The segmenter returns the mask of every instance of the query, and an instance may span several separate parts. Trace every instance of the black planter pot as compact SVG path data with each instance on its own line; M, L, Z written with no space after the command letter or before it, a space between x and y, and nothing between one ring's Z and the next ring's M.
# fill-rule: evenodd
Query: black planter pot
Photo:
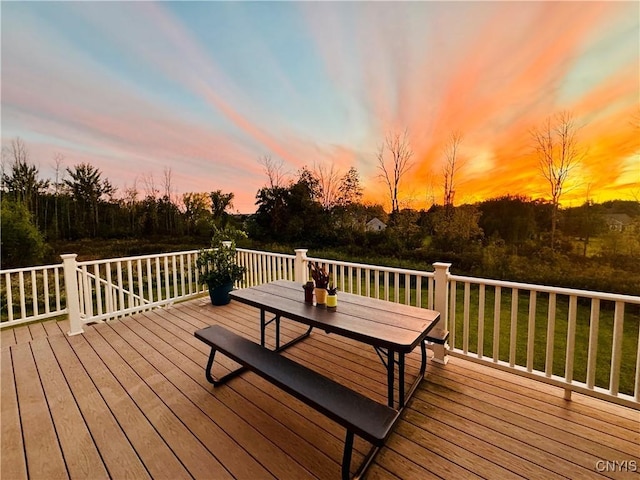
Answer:
M212 304L217 306L222 305L227 305L230 301L229 292L231 292L233 288L233 282L229 282L222 285L214 286L216 287L209 286L209 293Z

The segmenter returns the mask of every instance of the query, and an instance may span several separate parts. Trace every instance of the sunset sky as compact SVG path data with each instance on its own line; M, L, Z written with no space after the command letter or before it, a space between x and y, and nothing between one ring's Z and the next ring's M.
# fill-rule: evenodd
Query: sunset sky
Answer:
M376 153L387 133L407 129L414 154L413 166L401 186L401 204L422 209L442 200L443 145L454 130L464 135L460 153L464 163L456 179L456 204L509 194L548 198L548 187L538 171L529 131L560 111L571 111L581 128L578 137L586 159L573 173L564 205L582 204L588 192L595 201L640 198L640 2L419 2L98 2L1 2L2 146L20 136L44 178L53 178L54 154L63 154L65 167L88 161L122 191L134 185L144 194L143 179L152 177L159 186L165 168L170 168L175 194L221 190L234 193L236 211L255 212L255 193L268 182L259 158L269 154L292 175L303 166L359 170L367 201L385 201L383 187L378 178Z

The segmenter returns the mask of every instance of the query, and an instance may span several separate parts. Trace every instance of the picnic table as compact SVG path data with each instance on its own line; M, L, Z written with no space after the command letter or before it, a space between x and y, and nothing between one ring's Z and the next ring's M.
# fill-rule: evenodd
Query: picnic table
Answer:
M303 339L310 334L313 328L359 341L374 348L387 370L388 407L402 409L424 376L426 368L426 352L425 341L441 316L437 311L341 292L337 309L333 311L318 307L313 304L305 303L301 284L282 280L256 286L232 291L230 295L233 300L258 308L260 312L261 345L265 346L266 330L269 325L273 324L275 328L275 350L282 350ZM280 326L281 318L286 318L310 326L305 333L284 345L280 345ZM419 374L407 391L405 391L405 356L419 347L421 351L421 364ZM396 366L398 379L398 394L397 403L395 398ZM273 318L267 319L267 313L274 314Z

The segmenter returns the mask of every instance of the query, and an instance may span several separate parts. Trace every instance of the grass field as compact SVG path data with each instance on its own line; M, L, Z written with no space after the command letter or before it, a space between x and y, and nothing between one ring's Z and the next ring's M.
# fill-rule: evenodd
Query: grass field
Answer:
M512 334L515 341L514 364L526 367L529 361L534 370L545 372L547 367L547 350L548 337L552 335L550 362L550 371L557 376L566 377L565 369L569 322L569 297L557 294L555 301L555 313L551 315L552 331L549 326L549 294L539 292L532 298L529 291L522 290L518 293L516 313L512 332L512 293L510 289L501 289L499 307L499 322L495 321L495 287L489 286L485 287L483 315L480 315L480 285L469 285L468 311L465 317L465 294L463 285L458 284L456 292L455 323L452 346L469 352L475 354L481 351L484 356L493 358L494 346L494 329L498 327L497 345L498 359L505 362L510 362ZM627 304L624 314L619 385L619 392L633 396L640 325L640 306ZM594 381L596 386L609 389L613 344L614 322L614 303L602 301L599 307L595 377ZM588 299L580 298L576 303L576 323L573 354L573 380L586 383L589 346L591 303ZM397 297L393 277L390 275L388 292L380 285L380 297L392 300ZM405 303L406 293L404 279L401 275L397 295L400 303ZM416 306L415 276L408 281L412 284L409 303ZM428 293L423 280L421 304L425 308L428 304ZM366 293L366 276L360 279L361 294ZM529 331L533 333L533 350L528 350ZM375 284L370 280L369 286L372 297L375 291ZM357 279L353 279L353 292L357 293Z

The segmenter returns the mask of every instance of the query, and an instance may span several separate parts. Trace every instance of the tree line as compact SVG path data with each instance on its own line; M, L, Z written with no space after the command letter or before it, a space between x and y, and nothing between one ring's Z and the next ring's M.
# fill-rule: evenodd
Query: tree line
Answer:
M2 190L2 268L37 264L45 260L46 246L60 240L171 237L194 237L197 244L206 245L214 229L230 227L244 230L255 245L275 244L327 250L339 249L342 254L362 257L362 252L389 259L410 259L423 262L452 261L460 271L507 279L530 280L532 261L547 265L545 274L574 257L585 257L597 239L599 260L612 268L624 268L640 259L640 244L637 233L640 229L640 203L617 201L596 204L588 201L579 207L559 209L555 201L536 200L521 196L504 196L469 205L453 206L454 178L460 164L456 154L462 137L456 134L451 137L447 157L450 161L444 171L445 201L423 210L402 208L396 198L395 208L388 212L379 204L367 204L362 201L363 191L358 172L354 167L344 172L322 166L304 167L292 175L283 171L283 164L266 155L259 159L266 175L266 185L256 193L256 213L248 216L231 215L234 193L218 190L174 195L170 169L165 169L159 183L150 176L142 179L142 189L135 183L120 194L99 169L89 164L79 164L62 169L62 158L57 156L54 179L43 179L29 156L25 143L17 137L3 153ZM410 150L401 148L406 136L388 137L379 154L381 163L387 152L400 148L392 158L406 158ZM631 221L624 231L612 232L606 222L606 213L626 214ZM389 195L397 194L400 179L392 176L407 171L406 164L389 168ZM387 225L383 231L370 231L366 223L375 217Z

